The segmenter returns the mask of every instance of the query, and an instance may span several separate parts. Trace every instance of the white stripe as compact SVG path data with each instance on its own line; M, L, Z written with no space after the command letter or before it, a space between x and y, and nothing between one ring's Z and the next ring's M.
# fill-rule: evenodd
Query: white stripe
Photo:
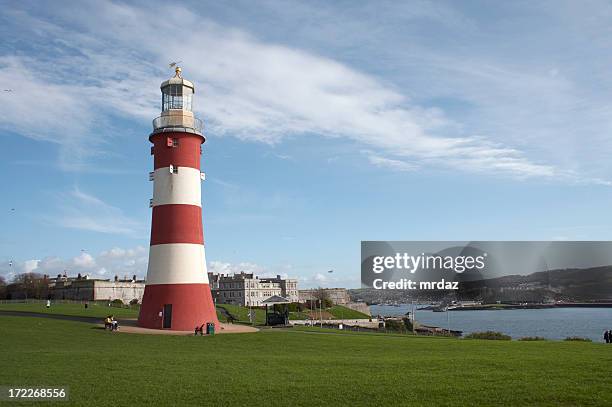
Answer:
M177 284L200 283L208 284L208 279L204 246L200 244L178 243L166 244L154 245L150 247L149 257L149 261L146 284Z
M154 171L154 183L153 206L169 204L185 204L199 206L201 207L201 186L200 171L189 167L178 167L178 174L170 173L169 167L163 167Z

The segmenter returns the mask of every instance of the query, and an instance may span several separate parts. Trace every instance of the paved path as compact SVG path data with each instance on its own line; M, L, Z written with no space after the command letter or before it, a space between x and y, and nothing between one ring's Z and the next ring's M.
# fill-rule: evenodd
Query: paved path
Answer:
M75 316L34 312L24 311L16 311L0 310L0 316L37 317L82 322L89 323L93 323L103 328L102 322L103 318L98 317L80 316ZM193 335L194 331L178 331L144 328L136 326L136 319L118 319L119 325L119 332L131 333L150 334L175 335ZM258 332L259 329L245 325L233 324L226 324L220 323L220 328L214 333L218 334L241 333Z
M0 310L0 316L11 316L32 317L36 317L56 319L83 322L98 323L103 319L98 317L82 316L75 316L56 314L44 313L25 311L20 311Z

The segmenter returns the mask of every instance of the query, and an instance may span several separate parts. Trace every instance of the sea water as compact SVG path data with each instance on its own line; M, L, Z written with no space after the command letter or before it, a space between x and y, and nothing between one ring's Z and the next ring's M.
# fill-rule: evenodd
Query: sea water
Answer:
M416 310L416 320L422 324L462 331L464 335L474 332L491 331L498 331L516 338L531 336L538 336L550 339L564 339L571 336L575 336L587 338L597 342L603 342L603 330L612 330L612 308L548 308L544 309L481 310L437 312ZM414 308L410 303L397 306L375 305L369 306L373 315L396 316L403 316Z

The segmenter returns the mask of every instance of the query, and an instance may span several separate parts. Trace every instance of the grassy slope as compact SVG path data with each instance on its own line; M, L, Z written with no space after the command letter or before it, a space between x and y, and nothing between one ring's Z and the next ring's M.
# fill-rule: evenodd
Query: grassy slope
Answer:
M339 305L335 305L332 307L327 309L327 311L334 315L335 319L369 319L369 316L358 311L345 307Z
M345 307L336 305L323 311L333 314L334 319L356 319L369 318L367 315ZM248 314L248 308L235 305L225 304L217 304L218 308L222 307L237 319L237 322L244 323L249 323ZM265 310L253 308L256 314L256 324L261 325L265 323ZM290 320L303 319L308 319L308 312L291 312L289 316ZM317 319L318 317L318 311L314 313Z
M235 322L246 323L250 323L248 314L249 310L247 307L243 307L235 305L227 304L217 304L217 308L223 308L229 312L237 321ZM255 313L255 323L259 325L265 324L265 310L257 309L252 309ZM223 318L220 320L225 321L225 319Z
M91 324L35 318L0 316L2 331L0 351L0 383L7 385L69 385L72 403L80 405L174 405L191 403L195 405L362 405L502 405L612 405L612 393L609 378L612 373L612 349L603 344L554 342L509 342L423 338L297 330L273 330L252 334L220 335L213 337L192 337L116 334L92 328Z

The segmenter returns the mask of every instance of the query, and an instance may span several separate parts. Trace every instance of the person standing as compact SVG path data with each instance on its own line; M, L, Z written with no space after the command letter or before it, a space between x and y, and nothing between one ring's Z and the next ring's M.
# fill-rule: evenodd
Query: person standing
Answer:
M603 335L605 343L610 343L610 332L607 330L605 330Z

